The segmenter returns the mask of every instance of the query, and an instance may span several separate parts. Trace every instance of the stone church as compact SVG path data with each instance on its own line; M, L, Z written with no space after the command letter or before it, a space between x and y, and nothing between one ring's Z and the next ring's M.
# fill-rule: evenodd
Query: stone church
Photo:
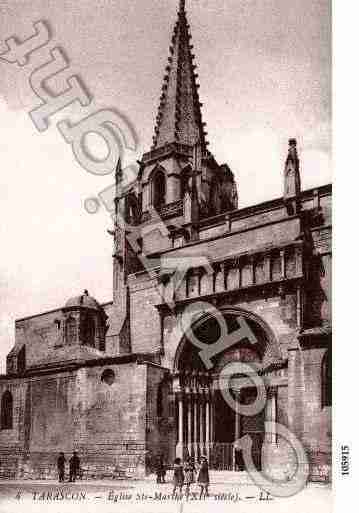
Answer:
M169 466L175 457L208 455L211 470L244 470L243 462L234 448L234 441L247 433L252 438L252 458L257 468L285 469L291 457L286 443L274 432L266 432L266 419L286 426L303 444L310 462L310 479L330 480L331 454L331 184L302 191L297 141L290 138L288 154L283 156L283 196L245 208L238 208L237 188L232 170L209 152L199 96L198 80L185 4L181 0L173 33L151 149L142 156L136 181L126 186L120 163L115 171L117 188L115 197L113 271L113 300L101 305L86 291L67 300L55 310L16 320L14 346L8 355L6 375L0 375L0 477L54 478L58 451L64 451L67 459L74 449L79 453L84 478L129 475L142 476L152 470L154 459L161 453ZM240 361L257 369L266 387L267 401L262 411L250 416L235 412L224 399L218 376L228 364ZM204 364L199 345L215 345L223 327L219 319L224 320L228 333L235 333L243 320L255 340L234 340ZM235 376L231 382L232 392L244 404L252 403L257 395L252 382ZM196 307L190 337L180 322L191 306Z

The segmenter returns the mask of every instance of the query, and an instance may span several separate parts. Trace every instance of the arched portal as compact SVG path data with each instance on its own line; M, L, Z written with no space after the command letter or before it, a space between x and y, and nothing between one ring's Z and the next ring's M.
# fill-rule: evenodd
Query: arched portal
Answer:
M281 362L280 352L272 331L260 318L249 312L232 308L221 310L228 334L232 337L231 343L218 343L221 338L221 328L217 319L211 315L205 315L193 325L192 332L199 342L208 346L211 356L209 364L197 344L193 342L193 336L184 336L180 343L175 356L174 389L176 399L177 425L177 456L184 457L190 455L195 458L204 453L209 459L211 468L226 469L243 469L243 462L235 450L234 442L245 434L251 435L253 445L252 455L257 468L261 469L261 454L266 435L264 425L266 419L273 420L274 411L271 392L271 400L263 404L262 410L248 415L241 414L225 400L220 377L226 374L226 370L231 364L230 378L228 382L228 391L233 400L241 405L249 405L255 402L257 394L253 381L243 374L233 374L233 363L241 362L250 366L253 374L262 373L273 365Z

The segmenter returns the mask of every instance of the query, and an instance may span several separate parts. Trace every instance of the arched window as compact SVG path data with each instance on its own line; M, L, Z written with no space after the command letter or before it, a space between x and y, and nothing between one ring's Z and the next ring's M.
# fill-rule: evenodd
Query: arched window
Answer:
M181 174L181 198L183 199L185 195L185 194L189 188L190 184L190 178L191 176L189 168L188 167L184 169Z
M76 343L77 339L77 324L76 319L72 318L74 317L70 317L66 320L65 329L65 333L66 343L68 344L72 344Z
M95 322L92 316L88 315L87 315L84 320L84 338L83 343L89 346L94 347L95 345Z
M157 171L154 175L152 181L152 205L156 211L160 211L163 206L165 205L166 201L166 179L164 173L161 171Z
M329 348L323 358L322 365L322 408L332 406L332 362L331 351Z
M13 429L13 400L11 392L7 390L2 396L1 401L1 429Z
M126 198L126 222L129 224L134 225L138 224L140 217L140 199L136 197L135 193L130 193Z

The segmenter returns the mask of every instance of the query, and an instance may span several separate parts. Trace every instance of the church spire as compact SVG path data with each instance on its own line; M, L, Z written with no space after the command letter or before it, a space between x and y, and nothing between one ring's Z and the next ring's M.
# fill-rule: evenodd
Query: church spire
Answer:
M185 0L180 0L177 21L174 28L166 72L163 83L153 140L152 150L173 142L193 146L199 141L204 150L206 146L206 135L202 121L201 108L198 93L197 75L195 71L194 57L192 53L191 36L185 10Z

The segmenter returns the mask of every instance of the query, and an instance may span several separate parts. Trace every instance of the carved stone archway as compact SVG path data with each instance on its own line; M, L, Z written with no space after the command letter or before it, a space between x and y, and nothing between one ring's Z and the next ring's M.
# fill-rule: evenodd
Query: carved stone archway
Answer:
M234 441L244 434L251 434L254 446L254 460L259 469L261 465L261 451L263 443L268 437L264 430L264 420L273 420L275 408L270 390L270 398L263 411L249 419L241 416L226 403L221 392L218 379L221 371L226 365L235 362L245 362L261 372L266 369L283 363L278 344L272 331L264 321L251 312L231 307L221 308L229 334L238 333L239 339L233 338L233 345L227 347L213 357L211 367L206 366L201 359L200 349L184 336L177 349L174 361L173 386L176 407L177 435L176 454L181 457L192 456L196 459L200 455L205 454L210 460L211 467L225 469L241 467L234 454ZM220 334L220 325L211 314L205 314L193 324L193 332L201 343L206 343L210 346L218 341ZM231 392L243 403L249 404L255 400L256 392L252 382L243 386L243 380L234 380ZM250 332L250 337L242 337L246 330L242 330L244 325Z
M262 360L264 364L274 362L281 361L282 357L278 342L273 332L266 322L262 318L250 311L236 307L229 306L219 308L220 313L227 319L241 317L251 328L255 335L260 332L259 343L262 343ZM179 372L181 366L180 362L184 351L188 341L184 335L178 345L175 355L173 369L174 372ZM194 323L192 328L194 333L209 321L212 317L211 313L206 313ZM209 343L207 342L209 341L203 340L201 341ZM228 332L231 332L230 327Z

